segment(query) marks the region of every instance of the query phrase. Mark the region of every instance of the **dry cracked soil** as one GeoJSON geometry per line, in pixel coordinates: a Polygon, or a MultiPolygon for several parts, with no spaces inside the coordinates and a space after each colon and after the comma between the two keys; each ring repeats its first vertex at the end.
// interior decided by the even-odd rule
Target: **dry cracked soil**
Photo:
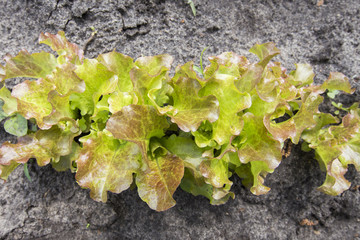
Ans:
{"type": "MultiPolygon", "coordinates": [[[[254,60],[256,59],[248,51],[253,44],[274,41],[283,54],[275,58],[290,70],[294,69],[294,63],[311,63],[316,73],[315,81],[319,83],[325,80],[331,71],[343,72],[357,90],[353,97],[340,96],[339,100],[346,104],[359,101],[360,53],[360,0],[193,0],[197,11],[196,18],[192,14],[191,9],[185,0],[112,0],[95,1],[65,0],[0,0],[0,56],[4,57],[6,53],[15,54],[22,48],[32,52],[48,49],[36,43],[40,32],[55,33],[62,29],[71,41],[83,46],[91,33],[90,26],[98,31],[96,38],[87,45],[86,57],[92,57],[115,49],[134,58],[142,56],[168,53],[175,57],[174,66],[192,60],[198,64],[201,51],[204,47],[209,46],[205,56],[217,55],[226,51],[233,51],[254,60]]],[[[352,183],[351,189],[336,197],[324,195],[316,190],[325,178],[325,174],[321,172],[313,154],[300,152],[300,146],[294,146],[290,156],[284,159],[275,172],[267,177],[266,182],[272,189],[267,195],[255,196],[242,186],[239,178],[233,178],[234,184],[232,189],[237,197],[222,206],[211,206],[204,197],[195,197],[179,189],[175,192],[176,206],[165,212],[154,212],[137,195],[136,190],[129,190],[119,194],[109,194],[108,203],[99,203],[90,199],[88,191],[80,188],[71,172],[57,172],[48,167],[39,168],[34,162],[29,167],[31,182],[24,176],[23,168],[18,168],[0,188],[0,240],[25,239],[271,239],[360,239],[360,182],[360,174],[351,166],[346,176],[352,183]]],[[[0,137],[2,141],[14,139],[0,127],[0,137]]],[[[329,111],[329,104],[323,104],[322,110],[329,111]]],[[[14,80],[5,83],[10,87],[14,84],[14,80]]]]}

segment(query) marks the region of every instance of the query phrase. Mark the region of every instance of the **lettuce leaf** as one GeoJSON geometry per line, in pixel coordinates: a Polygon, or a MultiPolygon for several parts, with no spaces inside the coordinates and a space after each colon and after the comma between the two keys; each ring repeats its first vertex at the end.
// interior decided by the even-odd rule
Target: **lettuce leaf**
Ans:
{"type": "Polygon", "coordinates": [[[115,138],[133,142],[137,144],[140,148],[143,154],[144,159],[147,159],[147,153],[149,146],[150,138],[155,137],[160,137],[164,136],[164,129],[168,128],[169,124],[164,116],[159,115],[154,107],[147,105],[133,105],[133,104],[122,108],[122,110],[116,113],[111,116],[107,123],[106,129],[112,133],[115,138]]]}
{"type": "Polygon", "coordinates": [[[210,67],[206,70],[205,75],[208,74],[209,69],[217,67],[217,69],[207,81],[201,91],[201,96],[209,96],[214,95],[219,102],[219,107],[220,111],[218,120],[212,124],[212,139],[221,145],[228,143],[233,135],[239,135],[243,127],[243,121],[238,113],[245,109],[249,108],[251,105],[251,96],[247,93],[243,93],[238,90],[235,85],[235,81],[240,75],[239,68],[239,64],[246,61],[232,53],[225,53],[217,57],[212,58],[210,67]]]}
{"type": "Polygon", "coordinates": [[[0,100],[1,98],[3,102],[2,109],[7,116],[11,115],[16,112],[17,112],[17,99],[12,96],[10,91],[4,86],[0,89],[0,100]]]}
{"type": "Polygon", "coordinates": [[[45,52],[35,53],[31,54],[24,50],[14,57],[10,56],[12,55],[7,55],[4,60],[5,60],[6,64],[3,68],[3,73],[0,74],[0,80],[2,81],[6,79],[18,77],[40,78],[44,78],[54,70],[57,64],[55,56],[49,53],[45,52]]]}
{"type": "Polygon", "coordinates": [[[114,51],[109,53],[99,55],[97,59],[100,62],[116,75],[118,79],[116,90],[111,93],[110,94],[107,101],[109,105],[108,110],[112,113],[119,111],[125,106],[132,104],[136,104],[138,100],[137,99],[136,95],[133,90],[134,88],[130,77],[130,73],[131,69],[133,69],[135,65],[132,58],[114,51]]]}
{"type": "Polygon", "coordinates": [[[141,151],[142,155],[142,161],[144,165],[137,173],[136,180],[139,196],[153,209],[160,211],[165,210],[175,205],[172,195],[180,183],[183,176],[184,168],[183,161],[178,157],[169,153],[154,157],[148,155],[150,139],[156,137],[161,138],[164,134],[164,129],[170,127],[165,117],[159,115],[154,107],[146,105],[130,105],[122,108],[122,110],[112,115],[107,123],[106,129],[112,133],[114,137],[120,139],[136,143],[141,151]]]}
{"type": "Polygon", "coordinates": [[[170,55],[164,54],[165,55],[160,55],[148,57],[144,57],[138,58],[135,62],[135,67],[130,71],[130,75],[132,83],[133,83],[134,91],[137,97],[139,104],[151,104],[150,92],[159,89],[163,86],[163,83],[167,81],[168,76],[168,72],[174,59],[170,55]]]}
{"type": "Polygon", "coordinates": [[[11,94],[17,99],[17,112],[24,116],[27,119],[35,118],[36,122],[40,129],[48,129],[52,126],[45,123],[43,119],[44,117],[49,115],[52,111],[52,105],[48,101],[48,96],[49,92],[55,89],[55,86],[41,78],[35,81],[27,80],[15,86],[11,94]]]}
{"type": "Polygon", "coordinates": [[[332,126],[327,129],[320,129],[315,132],[311,132],[311,135],[306,138],[310,143],[309,147],[315,149],[316,158],[320,164],[321,168],[327,172],[326,179],[322,186],[318,187],[321,191],[331,195],[337,195],[348,189],[351,183],[347,181],[344,176],[347,171],[348,164],[353,164],[358,171],[360,170],[360,126],[359,115],[357,111],[353,110],[345,116],[344,116],[340,125],[332,126]]]}
{"type": "Polygon", "coordinates": [[[41,33],[39,39],[39,43],[42,43],[47,45],[51,47],[52,49],[53,50],[57,52],[60,57],[59,56],[58,62],[61,64],[65,62],[71,61],[72,62],[80,61],[83,59],[84,55],[83,50],[73,43],[71,43],[66,39],[65,34],[63,31],[59,31],[56,35],[49,33],[41,33]]]}
{"type": "Polygon", "coordinates": [[[226,185],[220,188],[216,188],[210,184],[205,183],[205,178],[201,175],[200,171],[193,168],[186,168],[184,174],[184,178],[183,178],[180,186],[183,190],[192,194],[195,196],[204,196],[209,199],[212,205],[219,205],[223,204],[227,202],[229,198],[234,198],[235,196],[233,192],[229,192],[231,185],[226,185]]]}
{"type": "Polygon", "coordinates": [[[75,93],[70,96],[71,105],[72,109],[77,108],[81,110],[81,115],[85,115],[88,114],[92,115],[94,112],[95,105],[99,100],[101,96],[106,94],[111,93],[115,90],[118,83],[118,77],[104,65],[95,59],[85,59],[83,64],[77,67],[75,71],[76,75],[85,82],[86,87],[84,92],[80,93],[75,93]]]}
{"type": "Polygon", "coordinates": [[[107,201],[107,191],[119,193],[129,188],[133,181],[133,174],[137,171],[140,166],[141,152],[139,148],[135,143],[129,142],[122,143],[105,132],[93,132],[79,140],[83,143],[77,162],[77,167],[76,180],[81,187],[89,188],[91,190],[90,195],[94,200],[105,202],[107,201]]]}
{"type": "Polygon", "coordinates": [[[2,181],[7,181],[8,176],[21,164],[14,161],[10,161],[9,165],[0,165],[0,179],[4,180],[2,181]]]}
{"type": "Polygon", "coordinates": [[[53,127],[47,130],[40,130],[35,133],[18,138],[18,143],[13,144],[9,142],[4,142],[0,148],[0,165],[8,166],[13,164],[13,162],[20,163],[25,163],[31,158],[36,158],[37,162],[39,166],[49,165],[50,161],[58,162],[61,156],[64,156],[70,154],[72,149],[72,142],[74,137],[78,135],[78,132],[73,132],[67,129],[63,129],[57,126],[53,126],[53,127]]]}
{"type": "Polygon", "coordinates": [[[238,147],[238,155],[240,162],[248,166],[240,166],[236,172],[239,176],[239,177],[244,179],[243,184],[250,187],[252,193],[257,194],[264,194],[270,189],[263,186],[263,178],[267,173],[271,173],[279,165],[282,158],[281,149],[282,147],[280,142],[269,135],[266,128],[262,124],[262,119],[250,113],[246,113],[243,117],[245,122],[243,132],[239,135],[239,139],[242,139],[238,147]],[[244,175],[244,167],[248,173],[244,175]]]}
{"type": "Polygon", "coordinates": [[[163,211],[169,209],[175,205],[175,201],[172,196],[179,185],[183,176],[184,172],[184,165],[182,160],[178,157],[174,155],[167,153],[166,155],[160,156],[153,160],[147,162],[147,169],[139,171],[136,177],[136,184],[138,188],[138,193],[142,200],[146,202],[149,206],[151,208],[158,211],[163,211]]]}
{"type": "Polygon", "coordinates": [[[196,131],[202,122],[206,120],[213,122],[218,119],[219,112],[218,101],[215,96],[200,97],[198,93],[202,86],[196,78],[191,78],[191,76],[196,76],[196,74],[193,70],[193,63],[188,63],[177,68],[177,72],[172,80],[171,84],[173,91],[171,95],[173,103],[170,105],[158,109],[161,114],[165,114],[170,117],[172,122],[177,124],[180,129],[185,132],[196,131]]]}

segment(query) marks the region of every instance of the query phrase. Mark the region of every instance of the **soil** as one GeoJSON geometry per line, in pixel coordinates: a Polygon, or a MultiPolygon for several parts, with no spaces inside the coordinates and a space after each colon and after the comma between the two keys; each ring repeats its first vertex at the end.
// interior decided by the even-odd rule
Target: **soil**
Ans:
{"type": "MultiPolygon", "coordinates": [[[[198,64],[201,51],[207,46],[206,56],[217,55],[226,51],[233,51],[252,60],[257,59],[247,51],[253,44],[274,41],[283,54],[275,58],[290,70],[294,69],[294,63],[311,63],[315,68],[317,84],[324,81],[332,70],[342,72],[348,76],[352,85],[359,90],[360,64],[360,2],[356,0],[264,0],[194,0],[197,12],[196,18],[192,14],[191,9],[185,0],[122,0],[116,1],[42,0],[12,1],[0,0],[0,57],[7,53],[15,54],[23,48],[33,53],[47,48],[36,43],[40,32],[56,32],[62,29],[70,40],[82,46],[91,35],[90,26],[98,31],[96,38],[87,45],[86,57],[92,57],[115,49],[134,58],[142,56],[169,53],[176,58],[174,66],[192,60],[198,64]]],[[[88,190],[79,188],[71,172],[56,172],[49,166],[41,168],[34,163],[30,164],[29,169],[32,182],[28,181],[20,167],[10,176],[7,183],[0,185],[0,239],[199,239],[360,239],[360,175],[352,165],[346,176],[352,183],[351,189],[336,197],[326,195],[315,190],[324,181],[325,175],[320,169],[312,153],[302,153],[299,146],[294,146],[290,156],[284,159],[275,172],[267,177],[265,184],[273,188],[268,195],[255,196],[242,186],[240,180],[234,176],[233,191],[237,197],[222,206],[212,206],[204,197],[195,197],[179,189],[175,192],[176,206],[167,211],[158,213],[150,209],[137,195],[136,190],[128,190],[120,194],[109,194],[108,203],[99,203],[90,199],[88,190]]],[[[339,100],[349,104],[360,99],[358,90],[352,97],[340,96],[339,100]]],[[[15,140],[0,128],[1,141],[15,140]]],[[[332,111],[328,104],[323,104],[322,111],[332,111]]],[[[13,80],[6,83],[10,87],[14,84],[13,80]]]]}

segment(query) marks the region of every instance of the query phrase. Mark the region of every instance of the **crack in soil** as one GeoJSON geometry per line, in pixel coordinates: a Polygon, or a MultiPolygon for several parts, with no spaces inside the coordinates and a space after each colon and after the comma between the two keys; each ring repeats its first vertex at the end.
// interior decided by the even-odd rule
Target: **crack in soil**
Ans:
{"type": "Polygon", "coordinates": [[[56,4],[53,10],[50,11],[47,21],[52,17],[53,12],[57,10],[58,5],[60,1],[61,0],[57,0],[56,3],[56,4]]]}

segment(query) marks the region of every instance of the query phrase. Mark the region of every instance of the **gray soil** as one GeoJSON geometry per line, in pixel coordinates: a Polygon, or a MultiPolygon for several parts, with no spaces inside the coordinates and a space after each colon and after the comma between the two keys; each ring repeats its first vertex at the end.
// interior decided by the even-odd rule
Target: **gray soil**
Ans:
{"type": "MultiPolygon", "coordinates": [[[[55,33],[59,30],[64,30],[68,39],[82,46],[90,36],[92,25],[98,32],[97,37],[88,45],[86,56],[91,58],[114,49],[135,58],[142,56],[169,53],[176,58],[174,66],[192,60],[198,63],[201,50],[210,45],[205,56],[216,55],[226,51],[234,51],[251,59],[256,60],[248,51],[253,44],[274,41],[282,52],[276,59],[289,69],[294,69],[294,63],[311,63],[314,67],[318,83],[324,80],[331,71],[340,71],[348,76],[353,86],[359,90],[360,62],[360,2],[356,0],[325,0],[323,5],[317,7],[317,0],[194,0],[198,16],[193,16],[190,7],[185,0],[176,0],[62,1],[0,0],[0,56],[10,53],[14,54],[24,48],[31,52],[36,52],[47,48],[36,43],[40,32],[55,33]]],[[[57,172],[48,167],[39,168],[34,162],[29,167],[32,183],[25,178],[22,168],[18,168],[9,178],[8,182],[0,185],[0,239],[184,239],[360,239],[360,191],[356,186],[360,185],[360,174],[351,166],[346,176],[353,183],[352,189],[336,197],[328,196],[315,190],[324,181],[325,175],[320,169],[312,153],[302,153],[299,146],[295,146],[290,157],[284,159],[280,166],[265,181],[272,189],[268,195],[255,196],[242,186],[238,178],[233,177],[236,198],[221,206],[211,206],[204,197],[195,197],[179,189],[174,193],[178,205],[167,211],[159,213],[152,210],[138,197],[136,190],[129,190],[119,194],[110,194],[108,203],[99,203],[90,199],[88,190],[81,189],[70,172],[57,172]],[[306,220],[314,226],[303,225],[306,220]]],[[[338,100],[348,103],[360,100],[359,94],[350,97],[342,96],[338,100]]],[[[1,141],[13,139],[0,128],[1,141]]],[[[326,103],[321,110],[332,111],[326,103]]],[[[14,82],[8,81],[6,85],[11,86],[14,82]]]]}

